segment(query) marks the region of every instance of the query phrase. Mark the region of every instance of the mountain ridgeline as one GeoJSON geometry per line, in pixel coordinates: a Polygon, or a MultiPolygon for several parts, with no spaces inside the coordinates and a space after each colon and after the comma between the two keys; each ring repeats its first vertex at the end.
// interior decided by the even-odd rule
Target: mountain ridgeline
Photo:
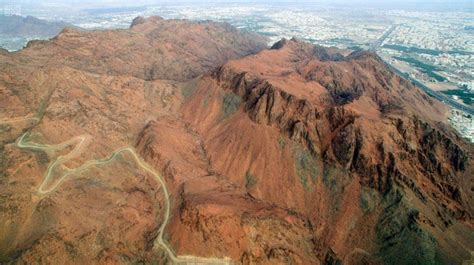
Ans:
{"type": "Polygon", "coordinates": [[[4,107],[0,117],[0,221],[4,224],[0,232],[0,261],[7,263],[63,263],[115,264],[196,262],[218,264],[457,264],[469,259],[474,246],[473,217],[473,145],[462,139],[446,122],[446,107],[403,78],[392,72],[376,54],[365,51],[350,52],[318,46],[296,39],[283,39],[269,48],[264,37],[235,29],[227,24],[208,21],[166,20],[159,17],[135,18],[129,29],[90,31],[67,28],[50,41],[34,41],[18,53],[0,53],[0,103],[4,107]]]}
{"type": "Polygon", "coordinates": [[[52,37],[58,34],[62,29],[71,25],[67,23],[63,22],[52,22],[40,19],[30,16],[25,17],[19,16],[10,16],[0,15],[0,34],[12,36],[22,37],[27,36],[48,37],[52,37]]]}

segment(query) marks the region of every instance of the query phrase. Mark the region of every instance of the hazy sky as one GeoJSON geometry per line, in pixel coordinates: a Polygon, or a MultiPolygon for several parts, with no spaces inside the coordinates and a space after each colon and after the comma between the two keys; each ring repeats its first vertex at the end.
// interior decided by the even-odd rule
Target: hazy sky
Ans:
{"type": "Polygon", "coordinates": [[[25,7],[33,5],[46,5],[50,6],[56,4],[64,6],[86,7],[125,6],[155,5],[166,4],[201,4],[218,3],[222,4],[231,3],[244,3],[271,4],[292,3],[300,5],[309,4],[324,4],[345,5],[350,7],[352,5],[356,6],[360,5],[378,7],[396,8],[403,7],[408,7],[415,10],[419,7],[423,9],[431,8],[443,11],[444,8],[454,9],[460,9],[464,11],[474,12],[474,0],[131,0],[46,0],[0,0],[0,5],[5,4],[12,4],[21,5],[25,7]]]}
{"type": "Polygon", "coordinates": [[[426,4],[447,3],[455,5],[462,4],[474,4],[474,0],[290,0],[292,1],[286,0],[138,0],[134,1],[126,0],[0,0],[0,3],[15,3],[19,4],[40,3],[87,3],[118,4],[148,3],[150,4],[171,3],[175,2],[198,3],[207,3],[214,2],[227,3],[225,2],[233,3],[237,2],[256,3],[273,3],[277,2],[296,3],[332,3],[336,2],[343,3],[368,3],[379,4],[388,3],[392,4],[403,3],[422,3],[426,4]]]}

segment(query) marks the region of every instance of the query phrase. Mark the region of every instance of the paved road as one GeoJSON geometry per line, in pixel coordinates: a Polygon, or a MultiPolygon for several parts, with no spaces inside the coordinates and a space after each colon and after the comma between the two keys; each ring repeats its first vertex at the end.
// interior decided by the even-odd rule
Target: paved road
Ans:
{"type": "MultiPolygon", "coordinates": [[[[408,80],[409,80],[422,89],[424,92],[440,101],[449,106],[467,113],[474,116],[474,108],[469,106],[464,105],[458,102],[452,98],[437,91],[433,90],[414,78],[411,77],[407,74],[402,72],[393,66],[389,62],[385,62],[391,69],[401,76],[408,80]]],[[[378,39],[370,46],[370,50],[376,52],[380,49],[383,42],[400,24],[396,24],[391,26],[389,30],[388,30],[378,39]]]]}
{"type": "Polygon", "coordinates": [[[377,51],[382,45],[383,41],[385,41],[386,38],[400,25],[403,25],[401,24],[394,24],[379,38],[371,45],[370,46],[369,50],[373,51],[377,51]]]}
{"type": "Polygon", "coordinates": [[[398,74],[406,79],[411,81],[412,82],[426,93],[432,97],[433,97],[447,105],[451,107],[465,112],[471,115],[474,115],[474,108],[464,105],[456,101],[450,97],[443,94],[437,91],[435,91],[431,89],[419,81],[411,77],[406,73],[404,73],[399,70],[391,65],[387,62],[386,63],[389,67],[390,68],[398,74]]]}
{"type": "Polygon", "coordinates": [[[56,182],[52,183],[53,170],[71,159],[77,157],[88,143],[92,136],[81,135],[59,144],[53,145],[48,145],[33,143],[25,143],[28,133],[24,133],[17,142],[18,147],[24,149],[30,149],[47,151],[50,150],[60,150],[72,145],[75,145],[73,150],[67,154],[56,158],[56,160],[49,165],[44,178],[38,190],[39,193],[44,195],[55,190],[69,176],[87,169],[93,166],[99,165],[111,162],[121,153],[127,152],[131,154],[135,162],[143,169],[152,175],[161,186],[163,190],[165,198],[165,208],[164,219],[159,229],[159,233],[155,241],[155,248],[160,247],[165,250],[169,258],[173,264],[207,264],[224,265],[231,264],[230,259],[226,258],[222,259],[218,258],[207,258],[192,256],[176,256],[163,238],[165,229],[170,219],[170,196],[165,182],[161,176],[138,155],[132,147],[127,147],[121,148],[111,154],[108,158],[96,160],[91,160],[86,162],[82,165],[74,169],[65,168],[66,173],[60,176],[56,182]]]}

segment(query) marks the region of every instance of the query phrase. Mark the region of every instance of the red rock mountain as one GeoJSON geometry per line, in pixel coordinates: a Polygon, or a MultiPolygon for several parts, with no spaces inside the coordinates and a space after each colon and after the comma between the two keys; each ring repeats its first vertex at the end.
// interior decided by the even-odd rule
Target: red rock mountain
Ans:
{"type": "Polygon", "coordinates": [[[409,82],[396,75],[374,54],[367,52],[344,53],[336,49],[319,47],[295,39],[279,41],[270,50],[265,47],[265,39],[219,23],[151,18],[136,18],[128,30],[84,32],[67,28],[51,41],[33,42],[20,52],[0,54],[0,141],[0,242],[0,261],[6,263],[73,264],[185,263],[238,264],[459,264],[468,259],[474,246],[473,213],[473,145],[462,140],[445,122],[446,109],[409,82]]]}

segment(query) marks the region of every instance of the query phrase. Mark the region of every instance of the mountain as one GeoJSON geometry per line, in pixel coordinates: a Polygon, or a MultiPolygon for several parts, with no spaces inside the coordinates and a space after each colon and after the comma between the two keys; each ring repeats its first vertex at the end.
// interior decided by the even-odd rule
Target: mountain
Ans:
{"type": "Polygon", "coordinates": [[[313,45],[296,39],[282,40],[268,49],[265,38],[237,30],[224,23],[169,20],[153,17],[135,19],[129,29],[88,32],[67,28],[50,41],[31,41],[26,48],[16,53],[0,52],[0,104],[4,106],[0,118],[0,222],[0,261],[7,263],[111,263],[290,264],[458,264],[469,259],[474,246],[473,219],[473,145],[464,141],[447,125],[445,107],[393,72],[373,53],[362,51],[352,53],[313,45]]]}
{"type": "Polygon", "coordinates": [[[64,28],[71,25],[64,22],[52,22],[44,20],[31,16],[21,17],[23,16],[10,16],[0,15],[0,34],[19,37],[31,36],[48,37],[52,37],[56,35],[64,28]]]}
{"type": "Polygon", "coordinates": [[[130,75],[146,81],[162,79],[182,81],[195,77],[212,69],[217,65],[222,64],[228,60],[253,53],[265,47],[264,39],[258,35],[244,32],[239,32],[228,24],[220,24],[208,21],[192,23],[182,20],[165,20],[160,17],[150,17],[145,22],[144,18],[138,17],[133,22],[131,28],[127,30],[99,31],[83,31],[79,29],[69,28],[64,29],[52,42],[32,42],[28,45],[33,47],[21,52],[21,56],[31,58],[32,64],[43,65],[46,61],[47,65],[64,65],[87,72],[111,75],[130,75]]]}
{"type": "MultiPolygon", "coordinates": [[[[321,53],[321,48],[295,40],[283,41],[270,50],[266,50],[256,55],[229,62],[202,81],[189,101],[184,105],[183,116],[202,137],[211,168],[220,176],[224,176],[246,188],[250,197],[290,211],[307,223],[303,235],[314,235],[304,244],[312,247],[303,254],[286,245],[279,258],[291,256],[294,261],[303,256],[303,260],[309,260],[312,252],[323,263],[329,259],[358,264],[449,264],[470,256],[465,251],[472,248],[473,236],[471,227],[472,203],[472,145],[465,143],[443,123],[443,107],[408,82],[391,72],[375,54],[359,51],[342,58],[321,53]],[[236,111],[230,117],[229,110],[236,111]]],[[[300,236],[283,234],[282,237],[304,239],[300,236]]],[[[250,254],[251,260],[258,262],[260,257],[250,254]]]]}
{"type": "Polygon", "coordinates": [[[53,37],[66,27],[72,26],[64,22],[52,22],[40,19],[30,16],[25,17],[19,16],[8,16],[0,15],[0,50],[16,51],[22,49],[29,40],[47,39],[53,37]]]}

